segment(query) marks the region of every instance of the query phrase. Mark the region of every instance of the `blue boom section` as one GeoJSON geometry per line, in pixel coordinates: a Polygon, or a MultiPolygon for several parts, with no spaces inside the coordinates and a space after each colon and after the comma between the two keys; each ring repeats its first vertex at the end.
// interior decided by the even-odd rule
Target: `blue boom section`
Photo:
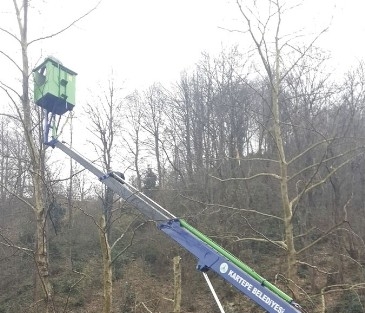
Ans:
{"type": "Polygon", "coordinates": [[[235,287],[249,298],[255,302],[268,312],[277,313],[302,313],[299,309],[295,307],[297,304],[293,302],[289,303],[270,290],[247,273],[238,267],[211,247],[191,233],[187,229],[182,227],[178,219],[175,219],[159,223],[158,228],[177,242],[195,256],[198,260],[197,269],[201,271],[207,271],[211,269],[235,287]]]}

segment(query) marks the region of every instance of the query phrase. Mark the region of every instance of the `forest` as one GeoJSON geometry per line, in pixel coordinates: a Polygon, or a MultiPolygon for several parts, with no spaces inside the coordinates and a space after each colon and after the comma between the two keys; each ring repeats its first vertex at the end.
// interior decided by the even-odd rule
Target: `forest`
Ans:
{"type": "MultiPolygon", "coordinates": [[[[81,140],[88,141],[85,156],[106,173],[113,171],[123,171],[127,182],[175,215],[184,219],[237,257],[300,304],[304,313],[365,312],[365,232],[362,228],[365,214],[365,63],[361,60],[341,77],[333,75],[328,65],[330,56],[315,45],[322,32],[303,43],[292,37],[281,34],[281,22],[287,12],[284,1],[272,0],[264,2],[271,9],[267,18],[255,19],[256,0],[251,7],[237,0],[237,7],[253,46],[248,55],[239,45],[224,49],[216,56],[205,51],[192,69],[181,72],[179,79],[167,86],[157,82],[147,88],[124,94],[121,82],[109,78],[104,88],[61,120],[59,128],[60,136],[71,145],[81,138],[73,138],[76,122],[84,124],[81,140]]],[[[32,71],[28,47],[37,40],[29,41],[27,36],[29,0],[14,1],[14,19],[18,20],[18,33],[12,33],[1,24],[0,31],[17,42],[20,54],[13,58],[4,47],[0,48],[1,62],[14,64],[19,70],[15,84],[0,79],[2,109],[0,122],[0,313],[25,312],[181,313],[220,312],[200,272],[195,269],[197,260],[156,228],[156,222],[147,218],[65,155],[59,160],[54,149],[44,144],[44,111],[34,103],[32,71]]],[[[207,271],[226,313],[263,312],[259,307],[215,274],[207,271]]]]}

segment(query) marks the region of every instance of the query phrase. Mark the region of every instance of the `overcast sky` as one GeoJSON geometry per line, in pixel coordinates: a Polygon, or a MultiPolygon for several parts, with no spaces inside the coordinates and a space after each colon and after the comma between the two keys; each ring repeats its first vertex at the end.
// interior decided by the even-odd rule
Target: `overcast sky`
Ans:
{"type": "MultiPolygon", "coordinates": [[[[110,79],[112,70],[118,82],[125,82],[126,88],[131,90],[145,88],[154,82],[160,82],[165,85],[177,81],[182,70],[191,68],[198,62],[203,51],[216,54],[223,48],[239,43],[243,49],[248,48],[252,43],[243,33],[229,32],[223,29],[242,29],[242,19],[234,0],[102,0],[98,8],[80,22],[59,36],[31,45],[29,51],[31,66],[37,66],[47,55],[52,55],[62,61],[63,65],[78,73],[77,82],[75,114],[79,114],[78,106],[85,103],[90,92],[99,83],[104,84],[110,79]]],[[[284,32],[291,33],[301,29],[306,36],[300,38],[306,43],[326,27],[330,26],[329,31],[321,37],[317,44],[331,52],[333,66],[343,72],[365,56],[365,23],[362,18],[365,11],[365,0],[304,0],[302,5],[286,15],[283,22],[284,32]]],[[[31,0],[32,9],[29,18],[29,40],[55,33],[90,10],[99,0],[80,1],[74,0],[31,0]]],[[[0,27],[18,34],[16,22],[11,0],[0,0],[0,27]]],[[[13,81],[19,90],[20,72],[15,70],[13,64],[0,54],[0,81],[7,83],[13,81]]],[[[5,52],[21,64],[19,47],[8,35],[0,31],[0,51],[5,52]]],[[[4,93],[0,93],[0,103],[6,103],[10,101],[4,93]]],[[[287,0],[288,6],[299,1],[287,0]]],[[[264,4],[268,0],[257,0],[257,3],[264,4]]],[[[6,109],[4,105],[0,105],[0,110],[6,109]]]]}
{"type": "MultiPolygon", "coordinates": [[[[48,55],[52,55],[61,60],[63,64],[78,73],[78,93],[83,94],[88,86],[92,88],[97,81],[104,82],[110,77],[111,71],[131,89],[151,84],[155,81],[165,83],[177,80],[181,71],[192,66],[199,60],[202,51],[207,51],[214,54],[234,43],[239,43],[244,47],[252,43],[241,33],[231,33],[221,28],[243,30],[241,18],[234,0],[102,0],[98,8],[76,25],[60,35],[32,46],[30,50],[31,62],[35,63],[48,55]]],[[[310,34],[314,34],[329,26],[329,30],[317,43],[332,53],[333,63],[345,68],[364,56],[365,52],[365,24],[362,19],[365,8],[365,2],[361,0],[304,0],[302,5],[285,16],[284,25],[288,33],[300,29],[309,37],[303,37],[304,42],[310,40],[310,34]]],[[[82,1],[68,0],[35,0],[31,1],[33,7],[29,20],[29,39],[55,32],[81,16],[95,5],[99,0],[82,1]]],[[[12,8],[12,0],[2,0],[0,6],[0,28],[17,27],[12,8]]],[[[0,68],[6,68],[0,75],[0,79],[9,72],[4,63],[5,59],[0,57],[0,68]]],[[[8,46],[3,45],[7,37],[0,33],[1,50],[7,50],[8,46]]],[[[288,0],[288,6],[299,2],[295,0],[288,0]]],[[[268,1],[260,0],[262,4],[268,1]]]]}
{"type": "MultiPolygon", "coordinates": [[[[177,78],[183,69],[192,65],[199,59],[202,51],[217,51],[229,34],[219,29],[226,17],[225,13],[230,7],[229,2],[225,0],[127,0],[123,1],[109,0],[103,0],[97,9],[70,31],[44,45],[46,54],[56,55],[64,64],[74,68],[79,74],[81,80],[83,75],[90,76],[97,80],[105,80],[112,70],[127,81],[129,85],[137,87],[157,81],[165,82],[177,78]]],[[[75,1],[65,0],[58,3],[62,12],[66,11],[64,22],[78,16],[91,7],[91,0],[87,6],[85,1],[71,13],[69,7],[74,8],[75,1]]],[[[48,23],[52,26],[52,17],[48,23]]]]}
{"type": "MultiPolygon", "coordinates": [[[[177,79],[182,70],[194,65],[199,59],[202,51],[216,53],[222,48],[237,42],[243,46],[251,44],[245,36],[239,33],[230,33],[221,28],[239,28],[243,31],[240,14],[234,0],[103,0],[97,9],[75,27],[58,37],[46,42],[42,46],[44,55],[55,55],[67,65],[79,73],[79,80],[106,80],[112,69],[131,86],[138,86],[158,81],[165,82],[177,79]]],[[[329,31],[319,40],[318,44],[331,51],[334,61],[340,65],[353,63],[356,58],[362,58],[365,52],[364,38],[365,34],[365,24],[362,19],[365,8],[364,0],[304,0],[302,5],[285,16],[283,26],[287,27],[287,33],[303,28],[303,34],[307,34],[303,41],[310,40],[310,34],[315,34],[330,25],[329,31]]],[[[70,0],[56,1],[48,1],[44,9],[51,12],[44,17],[44,11],[38,23],[42,24],[45,35],[49,30],[57,30],[60,26],[77,17],[91,7],[92,1],[78,1],[70,0]]],[[[289,0],[288,4],[295,4],[299,1],[289,0]]],[[[267,0],[260,0],[265,4],[267,0]]]]}

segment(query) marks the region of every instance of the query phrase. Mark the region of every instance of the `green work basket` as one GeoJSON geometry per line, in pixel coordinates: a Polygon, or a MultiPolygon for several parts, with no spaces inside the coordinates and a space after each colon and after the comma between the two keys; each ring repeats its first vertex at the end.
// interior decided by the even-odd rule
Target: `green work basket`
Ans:
{"type": "Polygon", "coordinates": [[[34,100],[37,105],[54,114],[62,115],[68,111],[72,110],[75,104],[75,85],[77,73],[63,66],[61,62],[52,57],[47,57],[42,64],[41,64],[33,70],[34,78],[34,100]]]}

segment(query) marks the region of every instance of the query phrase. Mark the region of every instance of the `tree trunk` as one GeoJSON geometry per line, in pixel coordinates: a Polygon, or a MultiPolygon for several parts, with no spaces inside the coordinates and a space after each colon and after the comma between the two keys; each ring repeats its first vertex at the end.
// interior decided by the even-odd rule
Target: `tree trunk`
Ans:
{"type": "Polygon", "coordinates": [[[101,217],[99,232],[101,247],[102,256],[103,264],[103,283],[104,287],[103,298],[103,313],[110,313],[112,309],[112,279],[111,254],[111,250],[108,239],[106,222],[104,216],[101,217]]]}
{"type": "MultiPolygon", "coordinates": [[[[67,203],[68,213],[68,232],[67,236],[68,246],[68,254],[66,258],[66,265],[68,269],[72,271],[73,266],[72,257],[72,246],[73,236],[72,232],[73,224],[73,173],[74,175],[73,166],[73,161],[71,157],[70,159],[70,169],[69,173],[70,177],[68,193],[67,197],[68,199],[67,203]]],[[[71,115],[70,124],[70,146],[72,149],[73,143],[73,139],[72,132],[73,128],[72,121],[72,117],[71,115]]]]}
{"type": "Polygon", "coordinates": [[[182,294],[181,281],[181,263],[180,265],[181,257],[176,255],[173,259],[174,279],[174,307],[173,312],[176,313],[180,313],[181,311],[181,298],[182,294]]]}
{"type": "MultiPolygon", "coordinates": [[[[109,239],[111,235],[112,215],[114,192],[111,188],[107,187],[105,189],[105,196],[103,200],[103,212],[106,224],[105,229],[107,236],[108,240],[109,239]]],[[[111,169],[106,170],[109,172],[110,170],[111,169]]]]}
{"type": "Polygon", "coordinates": [[[36,145],[33,135],[32,119],[29,95],[29,66],[27,50],[28,45],[27,38],[28,10],[29,5],[28,0],[23,0],[23,9],[22,7],[23,16],[21,16],[21,12],[15,2],[14,3],[20,30],[22,54],[22,95],[21,100],[23,112],[23,116],[20,117],[23,123],[24,134],[31,161],[31,172],[33,185],[34,207],[36,218],[36,244],[35,259],[40,280],[44,293],[46,306],[45,313],[49,312],[52,307],[53,290],[49,278],[47,245],[46,226],[46,220],[47,212],[45,208],[45,204],[43,190],[43,175],[41,154],[36,145]]]}
{"type": "Polygon", "coordinates": [[[295,296],[298,294],[294,283],[296,279],[296,252],[294,242],[293,222],[292,206],[289,198],[288,187],[288,165],[286,159],[282,135],[281,131],[279,102],[280,80],[280,51],[278,45],[278,38],[276,38],[276,51],[275,70],[272,82],[272,107],[274,124],[273,127],[275,141],[278,154],[280,169],[280,186],[283,209],[285,233],[285,240],[287,247],[287,277],[289,281],[289,286],[295,296]]]}

